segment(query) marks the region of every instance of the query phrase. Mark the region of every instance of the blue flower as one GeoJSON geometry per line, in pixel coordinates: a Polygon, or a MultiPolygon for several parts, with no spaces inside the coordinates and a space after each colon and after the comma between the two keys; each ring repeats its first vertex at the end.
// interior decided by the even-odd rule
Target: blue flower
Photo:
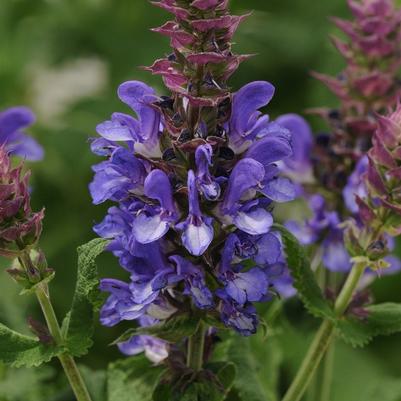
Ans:
{"type": "Polygon", "coordinates": [[[210,290],[206,285],[204,271],[199,267],[194,265],[187,260],[180,256],[175,255],[168,258],[175,263],[177,276],[179,281],[184,280],[185,286],[184,294],[190,295],[199,309],[210,309],[214,304],[212,292],[210,290]]]}
{"type": "Polygon", "coordinates": [[[261,113],[259,109],[267,105],[273,97],[275,89],[270,83],[262,81],[256,81],[246,85],[234,94],[233,98],[231,116],[229,123],[229,141],[231,149],[236,153],[241,153],[248,148],[256,138],[264,135],[268,128],[269,122],[269,117],[261,113]]]}
{"type": "Polygon", "coordinates": [[[145,167],[142,161],[138,159],[130,152],[124,148],[117,148],[112,153],[110,159],[98,164],[93,167],[95,174],[93,182],[89,185],[94,204],[99,204],[109,199],[119,201],[127,198],[132,192],[137,191],[142,192],[146,173],[145,167]]]}
{"type": "Polygon", "coordinates": [[[189,211],[188,217],[184,223],[177,225],[177,228],[183,231],[182,237],[182,242],[185,247],[192,255],[197,256],[202,255],[206,250],[212,241],[213,239],[214,233],[212,225],[212,218],[203,216],[200,210],[197,190],[195,176],[191,169],[188,173],[188,189],[189,211]]]}
{"type": "Polygon", "coordinates": [[[213,152],[212,147],[208,144],[202,145],[197,148],[195,153],[195,157],[197,169],[196,173],[197,183],[199,187],[201,192],[207,200],[213,201],[217,200],[220,196],[221,192],[221,188],[219,183],[212,176],[209,171],[209,168],[212,164],[212,158],[213,152]]]}
{"type": "Polygon", "coordinates": [[[171,225],[177,221],[178,217],[173,198],[171,185],[168,177],[162,170],[154,170],[146,177],[144,185],[144,195],[153,200],[157,200],[159,204],[153,205],[146,204],[142,209],[138,211],[133,223],[133,234],[138,242],[146,244],[157,240],[164,236],[169,229],[171,225]]]}
{"type": "MultiPolygon", "coordinates": [[[[101,322],[106,325],[113,325],[122,320],[140,320],[149,315],[162,321],[170,316],[174,308],[187,308],[189,303],[207,314],[210,309],[219,312],[224,323],[245,335],[255,332],[258,321],[253,303],[266,301],[272,297],[275,284],[287,289],[282,245],[278,235],[270,232],[273,222],[271,212],[274,202],[284,202],[294,199],[294,188],[289,180],[280,176],[279,164],[292,155],[290,132],[261,114],[257,109],[268,103],[273,93],[271,84],[258,82],[245,87],[234,96],[230,118],[220,126],[221,138],[214,136],[208,141],[209,127],[206,121],[200,121],[195,138],[191,138],[189,131],[176,129],[173,125],[182,123],[180,113],[171,114],[174,107],[173,99],[157,97],[152,89],[143,83],[131,82],[119,86],[119,97],[137,113],[137,118],[115,112],[110,120],[101,124],[96,128],[101,137],[91,142],[92,151],[108,159],[94,167],[95,177],[89,187],[95,204],[110,200],[118,204],[109,209],[103,221],[94,227],[97,234],[111,240],[108,249],[119,259],[119,263],[131,275],[128,283],[110,279],[102,280],[101,290],[111,293],[101,312],[101,322]],[[232,233],[232,225],[238,228],[232,233]]],[[[150,347],[153,339],[141,336],[133,338],[119,347],[128,353],[137,353],[150,347]]]]}
{"type": "Polygon", "coordinates": [[[255,333],[257,329],[258,323],[258,319],[255,307],[251,304],[239,305],[223,291],[219,291],[218,296],[222,299],[221,312],[221,316],[222,320],[226,326],[234,329],[244,336],[249,336],[255,333]]]}
{"type": "Polygon", "coordinates": [[[18,107],[12,107],[0,112],[0,145],[5,145],[8,152],[13,155],[19,156],[27,160],[34,161],[42,160],[44,153],[43,148],[32,138],[24,133],[24,129],[35,123],[35,117],[31,110],[25,107],[20,106],[18,107]]]}

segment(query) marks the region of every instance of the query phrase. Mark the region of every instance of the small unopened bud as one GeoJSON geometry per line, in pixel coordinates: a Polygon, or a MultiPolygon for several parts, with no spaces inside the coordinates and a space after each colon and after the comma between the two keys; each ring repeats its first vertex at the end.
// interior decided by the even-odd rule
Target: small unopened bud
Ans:
{"type": "Polygon", "coordinates": [[[376,261],[381,259],[386,256],[389,252],[389,251],[385,242],[381,240],[376,240],[369,245],[367,251],[367,255],[372,261],[376,261]]]}

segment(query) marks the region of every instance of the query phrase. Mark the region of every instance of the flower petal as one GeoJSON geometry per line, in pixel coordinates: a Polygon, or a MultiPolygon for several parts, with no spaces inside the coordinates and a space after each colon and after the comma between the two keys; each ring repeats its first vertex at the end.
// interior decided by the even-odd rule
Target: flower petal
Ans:
{"type": "Polygon", "coordinates": [[[234,224],[241,230],[251,235],[255,235],[264,234],[268,232],[273,224],[273,220],[272,216],[269,212],[264,209],[260,208],[256,208],[249,211],[239,211],[234,218],[234,224]]]}
{"type": "Polygon", "coordinates": [[[169,222],[161,218],[160,213],[153,216],[149,216],[143,212],[135,217],[133,225],[133,233],[136,240],[140,243],[145,244],[150,243],[157,240],[161,238],[166,234],[169,229],[169,222]]]}
{"type": "Polygon", "coordinates": [[[261,192],[270,199],[277,202],[286,202],[294,200],[296,196],[296,189],[292,182],[288,178],[282,177],[279,177],[267,182],[264,186],[260,191],[261,192]]]}

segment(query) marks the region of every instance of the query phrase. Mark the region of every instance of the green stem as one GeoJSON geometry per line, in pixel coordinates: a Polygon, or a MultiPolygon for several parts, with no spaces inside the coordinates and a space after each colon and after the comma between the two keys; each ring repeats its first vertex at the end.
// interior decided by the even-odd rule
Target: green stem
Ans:
{"type": "Polygon", "coordinates": [[[206,327],[203,322],[199,322],[198,330],[188,339],[187,362],[187,366],[191,368],[197,372],[201,370],[203,365],[204,353],[204,348],[206,331],[206,327]]]}
{"type": "Polygon", "coordinates": [[[330,399],[331,385],[332,381],[333,369],[335,349],[335,342],[333,341],[329,344],[323,363],[323,373],[321,389],[321,395],[318,401],[329,401],[330,399]]]}
{"type": "MultiPolygon", "coordinates": [[[[294,380],[289,388],[282,401],[299,401],[302,397],[323,357],[333,337],[335,325],[333,321],[326,319],[321,325],[315,336],[294,380]]],[[[335,303],[335,312],[337,317],[341,317],[346,310],[352,298],[353,294],[366,267],[364,263],[356,263],[353,267],[335,303]]]]}
{"type": "MultiPolygon", "coordinates": [[[[91,401],[91,398],[73,357],[67,353],[65,353],[58,356],[59,359],[75,395],[77,401],[91,401]]],[[[37,287],[36,294],[39,302],[50,332],[56,344],[61,345],[63,342],[63,337],[52,305],[49,296],[48,288],[46,284],[42,284],[37,287]]]]}
{"type": "Polygon", "coordinates": [[[346,310],[349,304],[352,299],[353,294],[364,272],[366,267],[365,263],[356,263],[352,268],[350,273],[337,299],[335,303],[335,312],[338,317],[342,316],[346,310]]]}

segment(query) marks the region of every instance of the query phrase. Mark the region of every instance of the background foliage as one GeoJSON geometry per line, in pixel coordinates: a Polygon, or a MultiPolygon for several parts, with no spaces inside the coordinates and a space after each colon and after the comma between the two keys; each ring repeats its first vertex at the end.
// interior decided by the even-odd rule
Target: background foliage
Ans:
{"type": "MultiPolygon", "coordinates": [[[[90,167],[97,159],[89,153],[88,138],[95,134],[94,127],[115,111],[127,111],[115,96],[118,83],[131,79],[142,79],[162,90],[160,80],[137,67],[149,64],[169,50],[167,40],[148,30],[167,20],[167,14],[151,6],[144,0],[2,0],[0,8],[0,109],[17,104],[29,105],[38,114],[38,123],[30,130],[46,148],[46,159],[33,165],[33,201],[36,209],[46,206],[46,218],[42,244],[50,264],[58,272],[51,288],[56,309],[62,317],[70,307],[76,273],[76,247],[94,237],[90,227],[103,216],[106,207],[92,206],[87,188],[92,175],[90,167]]],[[[329,42],[329,35],[335,30],[326,17],[333,15],[347,17],[345,0],[312,2],[308,0],[232,0],[232,9],[237,13],[254,10],[253,15],[244,23],[236,37],[238,52],[257,53],[256,57],[243,64],[230,83],[235,90],[250,80],[268,80],[276,86],[277,92],[268,110],[272,117],[288,112],[301,112],[310,107],[335,104],[335,100],[323,86],[309,76],[310,69],[333,74],[341,69],[342,61],[329,42]]],[[[362,351],[343,344],[336,348],[332,401],[401,401],[400,376],[401,335],[378,338],[362,351]]],[[[318,323],[303,311],[301,304],[294,300],[285,306],[285,314],[268,333],[267,338],[260,334],[246,343],[247,355],[232,355],[244,365],[250,364],[259,370],[247,399],[252,400],[263,394],[273,401],[271,387],[285,388],[305,351],[309,334],[318,323]]],[[[48,367],[32,370],[8,370],[0,366],[0,401],[73,400],[56,363],[48,367]]],[[[115,330],[96,325],[94,347],[80,362],[88,366],[85,371],[98,401],[102,400],[103,373],[98,371],[120,356],[115,347],[107,345],[124,330],[121,326],[115,330]]],[[[18,297],[18,290],[2,270],[0,276],[0,321],[25,333],[27,316],[41,316],[32,297],[18,297]]],[[[377,301],[401,302],[401,279],[399,275],[378,280],[373,287],[377,301]]],[[[121,271],[112,257],[105,255],[100,258],[99,269],[102,276],[121,271]]],[[[317,132],[325,128],[317,121],[312,121],[317,132]]]]}

